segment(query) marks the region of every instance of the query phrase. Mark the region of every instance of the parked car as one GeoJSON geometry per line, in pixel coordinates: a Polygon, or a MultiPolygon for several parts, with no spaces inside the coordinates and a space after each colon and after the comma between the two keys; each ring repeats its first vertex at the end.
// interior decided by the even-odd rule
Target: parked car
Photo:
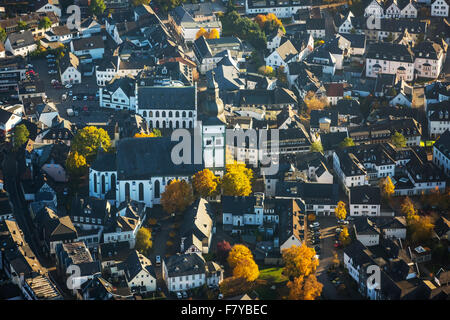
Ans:
{"type": "Polygon", "coordinates": [[[161,256],[157,255],[155,258],[156,264],[157,266],[161,264],[161,256]]]}
{"type": "Polygon", "coordinates": [[[88,99],[87,95],[86,97],[85,95],[83,98],[84,101],[87,101],[88,99]]]}
{"type": "Polygon", "coordinates": [[[72,86],[69,82],[69,84],[66,84],[65,87],[69,89],[70,88],[72,88],[72,86]]]}
{"type": "Polygon", "coordinates": [[[52,54],[48,54],[47,53],[46,58],[54,58],[56,57],[52,54]]]}
{"type": "Polygon", "coordinates": [[[350,216],[346,218],[348,219],[346,220],[350,221],[354,221],[354,217],[352,216],[350,216]]]}
{"type": "Polygon", "coordinates": [[[183,298],[181,293],[179,292],[177,292],[176,295],[178,299],[182,299],[183,298]]]}
{"type": "Polygon", "coordinates": [[[319,222],[313,222],[312,225],[317,228],[321,226],[320,225],[319,222]]]}
{"type": "Polygon", "coordinates": [[[75,96],[77,95],[73,96],[73,101],[76,101],[77,100],[77,96],[75,96]]]}
{"type": "Polygon", "coordinates": [[[183,298],[186,299],[188,298],[188,295],[186,291],[183,291],[182,294],[183,298]]]}
{"type": "Polygon", "coordinates": [[[68,94],[70,96],[74,95],[73,94],[72,90],[70,90],[68,94]]]}
{"type": "Polygon", "coordinates": [[[57,71],[55,70],[49,70],[49,72],[47,73],[52,74],[57,74],[57,71]]]}

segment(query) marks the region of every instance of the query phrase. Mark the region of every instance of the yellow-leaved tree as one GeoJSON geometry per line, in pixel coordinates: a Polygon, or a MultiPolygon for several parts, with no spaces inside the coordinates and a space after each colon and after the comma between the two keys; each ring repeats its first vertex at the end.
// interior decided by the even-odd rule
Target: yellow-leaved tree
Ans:
{"type": "Polygon", "coordinates": [[[171,214],[177,212],[183,212],[194,200],[192,187],[189,183],[184,180],[179,180],[175,179],[167,186],[165,190],[161,195],[161,204],[163,208],[167,213],[171,214]]]}
{"type": "Polygon", "coordinates": [[[145,254],[152,246],[151,234],[150,229],[143,227],[141,227],[138,231],[136,235],[136,240],[135,249],[139,251],[140,253],[145,254]]]}
{"type": "Polygon", "coordinates": [[[413,203],[409,197],[406,197],[403,201],[401,205],[401,212],[405,215],[407,223],[408,223],[414,220],[418,217],[417,214],[417,212],[415,208],[413,203]]]}
{"type": "Polygon", "coordinates": [[[301,276],[307,276],[311,274],[315,273],[319,263],[318,259],[315,257],[316,253],[314,249],[309,247],[304,243],[299,246],[293,246],[282,251],[282,257],[285,264],[284,269],[284,274],[291,278],[295,278],[301,276]]]}
{"type": "Polygon", "coordinates": [[[75,176],[82,176],[87,170],[87,164],[86,160],[84,156],[75,151],[70,153],[66,161],[66,167],[69,173],[72,177],[75,176]]]}
{"type": "Polygon", "coordinates": [[[199,37],[204,36],[206,38],[208,38],[208,31],[206,31],[202,26],[196,34],[196,39],[201,38],[199,37]]]}
{"type": "Polygon", "coordinates": [[[100,147],[105,151],[109,150],[111,146],[111,142],[110,138],[108,134],[104,129],[93,126],[87,126],[77,132],[77,133],[74,137],[71,148],[71,152],[77,152],[85,158],[87,163],[90,164],[96,157],[98,151],[100,147]]]}
{"type": "Polygon", "coordinates": [[[205,198],[213,195],[217,193],[219,183],[219,179],[212,171],[208,169],[203,170],[198,172],[194,174],[192,181],[194,192],[201,197],[205,198]]]}
{"type": "Polygon", "coordinates": [[[222,188],[224,195],[235,196],[248,196],[252,191],[252,187],[253,171],[245,166],[245,164],[241,163],[234,162],[233,164],[226,164],[226,173],[222,180],[222,188]]]}
{"type": "Polygon", "coordinates": [[[337,219],[342,219],[343,221],[346,217],[347,216],[346,205],[343,201],[339,201],[335,209],[335,215],[337,219]]]}
{"type": "Polygon", "coordinates": [[[395,188],[395,187],[391,180],[389,176],[388,176],[385,178],[380,180],[380,187],[383,197],[388,198],[393,194],[394,194],[395,188]]]}
{"type": "Polygon", "coordinates": [[[208,33],[207,38],[210,39],[219,39],[220,37],[220,35],[218,30],[214,28],[215,29],[213,29],[208,33]]]}
{"type": "Polygon", "coordinates": [[[254,260],[253,255],[249,249],[245,246],[241,244],[235,244],[232,248],[228,255],[227,261],[229,265],[233,270],[233,276],[237,278],[242,278],[249,282],[251,282],[257,279],[259,275],[259,270],[258,266],[254,260]]]}
{"type": "Polygon", "coordinates": [[[350,242],[351,241],[349,232],[347,227],[344,227],[341,231],[339,235],[339,240],[342,244],[343,246],[347,246],[350,242]]]}
{"type": "Polygon", "coordinates": [[[409,222],[408,230],[410,237],[413,242],[418,244],[431,239],[433,233],[434,225],[430,216],[416,216],[417,218],[409,222]]]}

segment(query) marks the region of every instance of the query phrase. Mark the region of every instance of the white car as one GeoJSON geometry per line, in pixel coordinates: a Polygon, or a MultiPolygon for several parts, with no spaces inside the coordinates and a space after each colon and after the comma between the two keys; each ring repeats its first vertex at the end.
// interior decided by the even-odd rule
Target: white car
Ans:
{"type": "Polygon", "coordinates": [[[159,255],[155,257],[156,263],[156,265],[160,265],[161,263],[161,258],[159,255]]]}
{"type": "Polygon", "coordinates": [[[77,96],[73,96],[73,101],[76,101],[77,100],[77,96]]]}
{"type": "Polygon", "coordinates": [[[72,85],[70,84],[66,84],[65,88],[69,88],[67,89],[72,88],[72,85]]]}
{"type": "Polygon", "coordinates": [[[86,101],[87,101],[88,97],[86,96],[84,96],[83,100],[86,101]]]}
{"type": "Polygon", "coordinates": [[[176,293],[178,299],[182,299],[182,294],[179,292],[176,293]]]}

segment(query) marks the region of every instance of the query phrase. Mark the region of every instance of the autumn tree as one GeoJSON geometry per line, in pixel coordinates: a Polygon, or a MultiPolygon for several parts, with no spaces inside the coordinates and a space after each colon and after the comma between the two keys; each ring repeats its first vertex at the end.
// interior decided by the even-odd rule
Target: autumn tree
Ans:
{"type": "Polygon", "coordinates": [[[310,148],[310,152],[319,152],[323,153],[323,147],[321,143],[321,141],[316,141],[312,143],[310,148]]]}
{"type": "Polygon", "coordinates": [[[252,187],[253,171],[245,166],[245,164],[241,163],[234,162],[233,164],[226,164],[226,173],[223,178],[221,186],[224,194],[231,196],[248,196],[252,191],[252,187]]]}
{"type": "Polygon", "coordinates": [[[341,231],[339,235],[339,240],[343,246],[347,246],[351,241],[350,235],[347,227],[344,227],[341,231]]]}
{"type": "Polygon", "coordinates": [[[339,201],[337,204],[337,206],[335,208],[335,215],[337,219],[344,220],[346,217],[347,216],[346,205],[343,201],[339,201]]]}
{"type": "Polygon", "coordinates": [[[272,76],[274,75],[274,71],[272,67],[264,65],[258,68],[258,73],[262,75],[268,76],[272,76]]]}
{"type": "Polygon", "coordinates": [[[323,286],[324,285],[317,281],[316,275],[312,274],[306,277],[300,276],[295,278],[287,283],[287,287],[290,289],[288,298],[291,300],[314,300],[320,296],[322,292],[323,286]]]}
{"type": "Polygon", "coordinates": [[[287,74],[285,70],[284,66],[279,66],[276,71],[276,76],[278,81],[282,84],[287,84],[288,80],[287,79],[287,74]]]}
{"type": "Polygon", "coordinates": [[[139,252],[143,254],[147,252],[152,246],[151,234],[150,229],[143,227],[141,227],[138,231],[136,235],[136,240],[135,249],[139,251],[139,252]]]}
{"type": "Polygon", "coordinates": [[[348,147],[355,146],[355,144],[352,138],[348,137],[347,137],[339,144],[340,148],[344,148],[348,147]]]}
{"type": "Polygon", "coordinates": [[[223,240],[217,243],[217,248],[216,253],[218,261],[224,263],[228,257],[229,253],[230,252],[232,248],[229,242],[225,240],[223,240]]]}
{"type": "Polygon", "coordinates": [[[290,278],[294,278],[302,276],[307,276],[316,272],[319,262],[316,256],[315,250],[313,248],[309,248],[304,242],[301,246],[293,246],[290,248],[282,250],[282,258],[285,264],[284,269],[284,274],[290,278]]]}
{"type": "Polygon", "coordinates": [[[257,279],[259,275],[259,269],[257,265],[254,260],[253,255],[249,249],[245,246],[241,244],[237,244],[233,246],[228,255],[227,261],[229,265],[233,270],[233,276],[237,278],[242,278],[249,282],[251,282],[257,279]]]}
{"type": "Polygon", "coordinates": [[[233,269],[233,276],[237,278],[242,278],[249,282],[251,282],[255,280],[259,277],[259,270],[258,266],[252,257],[252,258],[245,258],[239,261],[235,267],[233,269]]]}
{"type": "Polygon", "coordinates": [[[323,110],[325,106],[329,105],[328,104],[328,100],[324,97],[318,98],[313,91],[309,91],[303,100],[305,106],[308,114],[310,114],[311,110],[323,110]]]}
{"type": "Polygon", "coordinates": [[[209,31],[205,30],[202,26],[196,34],[196,39],[197,39],[203,36],[206,38],[208,38],[208,32],[209,31]]]}
{"type": "Polygon", "coordinates": [[[242,260],[249,259],[253,259],[253,256],[250,250],[244,245],[240,244],[235,244],[232,248],[228,255],[227,261],[230,267],[233,268],[242,260]]]}
{"type": "Polygon", "coordinates": [[[189,183],[184,180],[179,180],[175,179],[167,186],[165,190],[161,195],[161,204],[163,208],[167,213],[171,214],[177,212],[183,212],[194,200],[192,187],[189,183]]]}
{"type": "Polygon", "coordinates": [[[415,208],[413,203],[409,197],[406,197],[403,201],[401,205],[401,212],[405,215],[407,223],[409,221],[415,220],[417,215],[417,211],[415,208]]]}
{"type": "Polygon", "coordinates": [[[29,137],[29,132],[27,128],[24,124],[22,124],[15,127],[13,133],[12,138],[13,150],[18,150],[22,145],[26,143],[29,137]]]}
{"type": "Polygon", "coordinates": [[[406,140],[404,136],[400,133],[396,131],[392,137],[391,136],[391,141],[394,146],[398,148],[401,148],[406,147],[406,140]]]}
{"type": "Polygon", "coordinates": [[[315,257],[316,253],[314,249],[309,247],[304,243],[300,246],[293,246],[282,251],[282,257],[285,264],[283,272],[290,280],[287,285],[290,290],[289,295],[289,299],[300,300],[313,300],[320,296],[323,286],[316,280],[315,273],[320,261],[315,257]]]}
{"type": "Polygon", "coordinates": [[[432,237],[434,226],[432,222],[431,217],[427,216],[415,216],[418,217],[409,222],[408,231],[411,240],[415,243],[420,243],[428,240],[432,237]]]}
{"type": "Polygon", "coordinates": [[[394,195],[395,187],[391,180],[389,176],[388,176],[385,178],[380,180],[380,187],[382,195],[386,198],[389,198],[393,193],[394,195]]]}
{"type": "Polygon", "coordinates": [[[155,137],[161,137],[162,135],[160,130],[155,128],[151,131],[151,132],[147,134],[148,133],[140,132],[135,134],[134,137],[137,138],[155,137]]]}
{"type": "Polygon", "coordinates": [[[76,152],[85,157],[88,164],[90,164],[95,158],[100,147],[102,147],[104,151],[108,151],[111,146],[111,142],[110,138],[108,134],[104,129],[92,126],[88,126],[78,131],[73,140],[71,151],[76,152]]]}
{"type": "Polygon", "coordinates": [[[87,164],[86,160],[84,156],[75,151],[70,153],[66,161],[66,167],[68,171],[71,176],[82,176],[85,172],[86,174],[87,164]]]}
{"type": "Polygon", "coordinates": [[[214,175],[212,171],[208,169],[203,170],[198,172],[193,176],[192,182],[195,193],[201,197],[205,198],[213,195],[217,193],[219,182],[219,178],[214,175]]]}
{"type": "Polygon", "coordinates": [[[207,38],[210,39],[219,39],[220,37],[220,35],[218,30],[214,28],[215,29],[213,29],[208,33],[207,38]]]}

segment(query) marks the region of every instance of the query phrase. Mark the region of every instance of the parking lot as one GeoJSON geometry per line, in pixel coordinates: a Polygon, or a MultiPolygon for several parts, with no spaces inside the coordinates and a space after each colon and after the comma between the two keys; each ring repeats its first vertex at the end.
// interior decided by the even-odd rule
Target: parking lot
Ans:
{"type": "MultiPolygon", "coordinates": [[[[342,248],[335,248],[335,242],[337,238],[336,228],[340,226],[337,220],[334,216],[318,216],[315,221],[320,226],[315,228],[315,231],[310,231],[309,227],[312,223],[308,222],[308,246],[320,249],[315,251],[319,256],[319,266],[316,273],[319,282],[320,282],[324,285],[322,295],[326,299],[349,299],[348,292],[344,295],[338,291],[338,285],[344,282],[340,280],[333,283],[332,274],[326,272],[333,263],[334,251],[338,254],[339,261],[343,262],[343,252],[342,248]],[[319,239],[315,243],[314,239],[319,239]],[[319,235],[317,238],[314,234],[319,235]]],[[[351,223],[347,226],[351,229],[351,223]]]]}
{"type": "Polygon", "coordinates": [[[33,59],[29,62],[33,65],[33,69],[38,73],[40,79],[44,81],[46,95],[50,102],[54,103],[61,117],[66,118],[73,123],[79,124],[83,124],[87,122],[105,122],[113,112],[108,110],[100,109],[97,95],[98,87],[96,83],[95,76],[86,77],[82,77],[82,84],[72,84],[71,88],[55,88],[51,82],[55,80],[60,81],[59,74],[49,74],[49,70],[47,58],[42,58],[33,59]],[[67,116],[67,109],[78,110],[78,116],[67,116]],[[66,99],[62,99],[65,94],[66,99]]]}

